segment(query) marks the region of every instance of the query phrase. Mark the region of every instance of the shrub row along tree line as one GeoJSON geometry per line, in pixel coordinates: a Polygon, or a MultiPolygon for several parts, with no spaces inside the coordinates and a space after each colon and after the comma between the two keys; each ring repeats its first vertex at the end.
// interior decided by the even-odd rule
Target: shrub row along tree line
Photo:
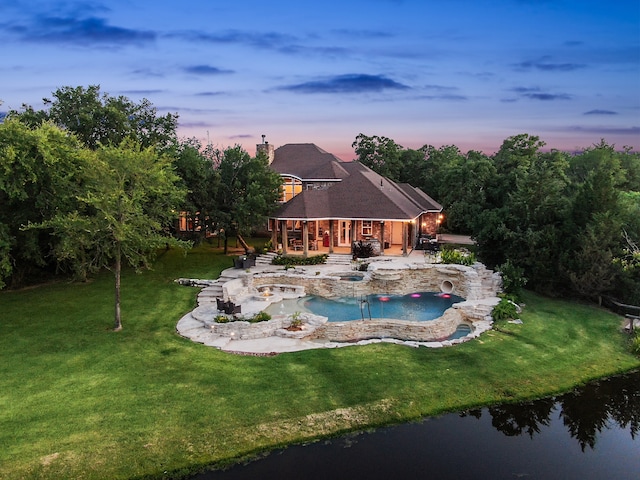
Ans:
{"type": "Polygon", "coordinates": [[[501,269],[509,285],[515,289],[527,282],[527,286],[541,293],[570,295],[593,299],[608,294],[630,304],[640,305],[640,155],[629,147],[618,150],[604,141],[578,152],[544,151],[545,143],[535,136],[522,134],[507,138],[495,154],[487,155],[477,151],[462,152],[454,145],[437,148],[428,144],[417,150],[406,149],[387,137],[359,135],[352,144],[359,160],[376,171],[397,181],[410,183],[426,192],[442,204],[447,215],[443,226],[446,231],[469,234],[477,241],[479,259],[491,267],[501,269]]]}

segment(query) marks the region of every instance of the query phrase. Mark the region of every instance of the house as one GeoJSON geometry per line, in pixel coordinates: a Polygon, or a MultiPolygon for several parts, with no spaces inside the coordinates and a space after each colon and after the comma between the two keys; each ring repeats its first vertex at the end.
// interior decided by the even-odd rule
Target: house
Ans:
{"type": "Polygon", "coordinates": [[[347,162],[311,143],[285,145],[276,149],[262,138],[264,143],[257,145],[257,153],[263,152],[268,157],[271,167],[283,177],[282,205],[268,221],[274,247],[280,244],[284,254],[292,250],[308,255],[309,250],[322,250],[331,254],[336,250],[351,250],[355,242],[363,242],[372,246],[375,254],[383,255],[386,248],[400,248],[405,256],[422,234],[435,235],[441,219],[442,206],[418,188],[405,183],[396,183],[384,177],[357,161],[347,162]]]}

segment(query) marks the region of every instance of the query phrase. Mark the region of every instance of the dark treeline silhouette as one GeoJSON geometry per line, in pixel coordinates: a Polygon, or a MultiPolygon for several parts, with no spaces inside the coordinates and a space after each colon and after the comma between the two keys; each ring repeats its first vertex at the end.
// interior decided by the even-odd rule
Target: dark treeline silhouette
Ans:
{"type": "MultiPolygon", "coordinates": [[[[614,424],[623,430],[627,429],[634,440],[640,431],[640,372],[626,375],[613,377],[586,385],[561,396],[514,404],[505,404],[489,407],[487,410],[492,420],[492,427],[507,436],[527,435],[531,437],[541,433],[542,427],[550,425],[552,414],[561,418],[569,433],[579,444],[583,452],[586,447],[594,449],[599,434],[614,424]]],[[[480,419],[483,410],[475,409],[463,413],[462,416],[470,416],[480,419]]]]}

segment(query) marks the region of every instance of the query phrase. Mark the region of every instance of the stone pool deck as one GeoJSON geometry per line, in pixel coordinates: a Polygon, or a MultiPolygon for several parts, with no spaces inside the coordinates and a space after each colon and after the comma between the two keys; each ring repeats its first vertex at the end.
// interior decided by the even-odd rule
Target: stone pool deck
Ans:
{"type": "MultiPolygon", "coordinates": [[[[242,316],[250,316],[264,309],[269,304],[255,295],[244,295],[232,298],[233,285],[250,281],[257,275],[260,277],[283,273],[283,268],[266,263],[266,259],[247,270],[231,268],[223,271],[218,280],[180,279],[180,283],[203,288],[198,296],[198,307],[181,318],[176,327],[179,334],[196,342],[228,352],[248,355],[267,356],[282,353],[321,348],[340,348],[348,346],[382,343],[400,344],[416,348],[422,346],[432,348],[439,348],[454,345],[475,338],[490,328],[492,323],[488,313],[499,300],[494,293],[482,298],[477,294],[458,305],[475,315],[472,333],[461,339],[438,341],[399,340],[394,338],[373,338],[356,341],[332,341],[325,338],[315,338],[304,332],[289,332],[283,329],[279,318],[253,325],[265,329],[272,328],[267,333],[263,333],[261,338],[248,338],[252,335],[237,334],[231,330],[221,334],[219,326],[205,320],[203,313],[207,313],[209,319],[216,310],[215,298],[237,299],[242,306],[242,316]],[[278,324],[273,327],[267,324],[278,324]]],[[[421,251],[415,251],[407,256],[387,256],[368,259],[374,270],[390,271],[395,270],[419,270],[435,260],[421,251]]],[[[298,267],[290,274],[295,278],[328,276],[349,271],[353,268],[349,258],[341,260],[337,255],[329,264],[298,267]]],[[[306,321],[314,322],[313,315],[308,315],[306,321]]],[[[404,323],[388,319],[387,323],[404,323]]],[[[222,327],[232,324],[221,324],[222,327]]]]}

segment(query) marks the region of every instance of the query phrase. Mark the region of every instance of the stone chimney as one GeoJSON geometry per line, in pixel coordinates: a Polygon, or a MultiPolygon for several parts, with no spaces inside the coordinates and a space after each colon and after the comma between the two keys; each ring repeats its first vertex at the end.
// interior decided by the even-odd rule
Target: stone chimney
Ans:
{"type": "Polygon", "coordinates": [[[256,145],[256,156],[263,152],[267,156],[269,165],[273,162],[275,156],[274,147],[265,141],[265,136],[263,133],[262,138],[262,143],[256,145]]]}

